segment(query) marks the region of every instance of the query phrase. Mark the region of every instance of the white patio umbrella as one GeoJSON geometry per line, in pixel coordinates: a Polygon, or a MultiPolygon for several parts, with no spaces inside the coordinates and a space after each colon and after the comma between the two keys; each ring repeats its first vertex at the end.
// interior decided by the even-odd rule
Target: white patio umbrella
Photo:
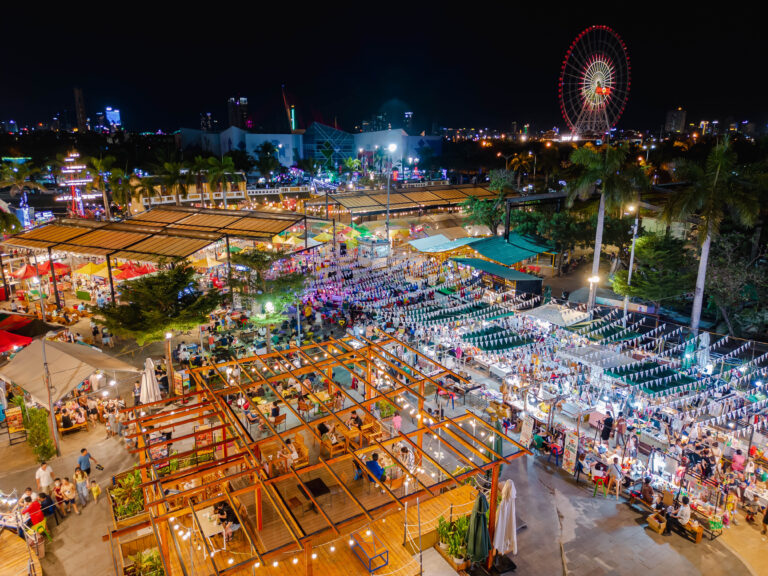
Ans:
{"type": "Polygon", "coordinates": [[[498,554],[506,554],[510,552],[517,555],[517,546],[516,499],[516,488],[513,480],[507,480],[502,489],[502,497],[497,514],[493,545],[498,554]]]}
{"type": "Polygon", "coordinates": [[[147,358],[145,362],[145,368],[141,375],[140,401],[143,405],[161,400],[161,395],[158,382],[156,377],[154,364],[151,358],[147,358]]]}

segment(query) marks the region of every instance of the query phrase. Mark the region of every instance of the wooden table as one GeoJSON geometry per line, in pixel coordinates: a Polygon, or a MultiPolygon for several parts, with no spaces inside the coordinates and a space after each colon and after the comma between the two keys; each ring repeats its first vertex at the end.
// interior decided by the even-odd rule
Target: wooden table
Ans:
{"type": "Polygon", "coordinates": [[[36,554],[33,552],[30,559],[29,551],[25,542],[14,532],[7,530],[0,530],[0,550],[2,550],[2,561],[0,561],[0,576],[17,576],[28,573],[30,560],[34,566],[35,574],[42,574],[42,570],[40,562],[36,554]]]}
{"type": "Polygon", "coordinates": [[[361,447],[362,443],[362,431],[354,427],[350,429],[344,428],[339,427],[337,430],[345,439],[347,451],[351,449],[357,449],[361,447]]]}

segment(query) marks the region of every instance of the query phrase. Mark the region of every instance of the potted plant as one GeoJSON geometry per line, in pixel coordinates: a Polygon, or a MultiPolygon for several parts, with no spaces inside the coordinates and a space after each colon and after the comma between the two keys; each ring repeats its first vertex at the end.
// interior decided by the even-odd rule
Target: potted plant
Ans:
{"type": "Polygon", "coordinates": [[[441,515],[438,520],[437,532],[438,536],[438,545],[442,550],[446,550],[448,547],[448,542],[451,532],[451,524],[441,515]]]}
{"type": "Polygon", "coordinates": [[[124,520],[131,519],[131,523],[136,521],[135,517],[145,512],[145,506],[143,490],[141,486],[142,481],[140,471],[135,470],[125,474],[117,479],[116,484],[108,489],[109,496],[112,506],[112,510],[115,524],[118,528],[127,525],[124,520]]]}
{"type": "Polygon", "coordinates": [[[459,566],[463,563],[462,550],[464,543],[458,533],[455,531],[450,533],[448,541],[448,553],[457,568],[459,566]]]}
{"type": "Polygon", "coordinates": [[[159,552],[158,548],[152,548],[128,557],[132,564],[127,567],[134,576],[165,576],[164,567],[159,552]]]}

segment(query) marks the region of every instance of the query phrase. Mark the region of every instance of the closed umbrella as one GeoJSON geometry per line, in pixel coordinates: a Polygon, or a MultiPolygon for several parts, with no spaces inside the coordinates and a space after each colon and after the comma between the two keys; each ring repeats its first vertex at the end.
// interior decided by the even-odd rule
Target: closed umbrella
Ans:
{"type": "Polygon", "coordinates": [[[493,547],[498,553],[503,555],[511,552],[517,555],[517,540],[516,535],[517,531],[516,518],[516,488],[513,480],[507,480],[502,489],[502,499],[500,503],[496,519],[493,547]]]}
{"type": "Polygon", "coordinates": [[[470,520],[467,536],[467,555],[470,560],[478,563],[484,561],[488,556],[490,549],[490,540],[486,514],[488,510],[488,504],[485,496],[481,493],[479,493],[473,508],[470,520]]]}
{"type": "Polygon", "coordinates": [[[154,364],[151,358],[147,358],[145,362],[145,368],[141,375],[140,397],[140,401],[143,405],[161,400],[161,396],[158,382],[156,377],[154,364]]]}

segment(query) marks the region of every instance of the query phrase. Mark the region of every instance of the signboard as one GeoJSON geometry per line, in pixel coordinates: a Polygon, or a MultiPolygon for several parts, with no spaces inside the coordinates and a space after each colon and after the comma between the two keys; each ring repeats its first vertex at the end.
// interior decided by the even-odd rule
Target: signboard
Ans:
{"type": "Polygon", "coordinates": [[[25,430],[23,424],[23,416],[21,407],[15,406],[17,407],[9,407],[6,412],[6,416],[9,433],[14,434],[12,433],[22,432],[25,430]]]}
{"type": "Polygon", "coordinates": [[[190,377],[187,371],[179,370],[181,371],[174,371],[173,375],[174,381],[174,392],[177,397],[183,395],[190,385],[190,377]]]}
{"type": "Polygon", "coordinates": [[[148,439],[148,449],[151,460],[157,460],[168,457],[169,453],[169,447],[167,443],[160,446],[152,446],[155,444],[166,441],[166,436],[162,434],[159,434],[148,439]]]}
{"type": "Polygon", "coordinates": [[[533,433],[534,421],[532,416],[526,415],[523,419],[519,441],[521,445],[527,448],[530,444],[532,437],[533,433]]]}
{"type": "Polygon", "coordinates": [[[575,431],[567,431],[565,438],[564,449],[562,461],[562,466],[564,470],[570,474],[575,474],[576,462],[578,455],[579,438],[575,431]]]}

